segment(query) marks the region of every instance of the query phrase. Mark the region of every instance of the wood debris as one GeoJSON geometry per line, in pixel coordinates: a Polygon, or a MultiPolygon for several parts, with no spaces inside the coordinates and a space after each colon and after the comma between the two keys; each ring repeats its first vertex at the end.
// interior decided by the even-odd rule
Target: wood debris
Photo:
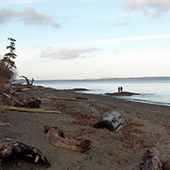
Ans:
{"type": "Polygon", "coordinates": [[[46,97],[50,99],[63,100],[73,101],[86,102],[92,103],[95,102],[90,100],[84,99],[85,100],[72,98],[58,97],[52,97],[48,96],[46,97]]]}
{"type": "Polygon", "coordinates": [[[0,105],[0,109],[3,110],[19,111],[24,112],[31,112],[35,113],[33,112],[38,113],[55,113],[59,114],[62,112],[55,110],[44,110],[29,108],[18,107],[10,106],[0,105]]]}
{"type": "Polygon", "coordinates": [[[22,154],[21,155],[29,160],[30,160],[34,163],[39,163],[37,164],[45,165],[47,167],[51,166],[50,165],[49,161],[47,159],[41,151],[34,147],[30,146],[26,144],[16,140],[12,138],[1,135],[0,136],[0,159],[3,159],[8,157],[13,154],[17,156],[18,154],[22,154]]]}
{"type": "Polygon", "coordinates": [[[144,151],[143,159],[141,163],[141,167],[140,165],[141,170],[163,170],[161,160],[160,162],[159,155],[159,151],[155,148],[154,147],[152,148],[146,149],[145,153],[144,151]]]}
{"type": "Polygon", "coordinates": [[[1,122],[0,121],[0,126],[11,126],[9,123],[1,122]]]}

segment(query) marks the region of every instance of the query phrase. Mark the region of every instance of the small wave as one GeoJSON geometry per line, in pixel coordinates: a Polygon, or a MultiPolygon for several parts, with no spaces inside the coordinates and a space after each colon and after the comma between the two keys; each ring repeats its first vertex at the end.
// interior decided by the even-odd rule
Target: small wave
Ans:
{"type": "Polygon", "coordinates": [[[124,97],[116,97],[119,98],[130,101],[144,103],[152,104],[161,105],[170,106],[170,103],[163,102],[159,102],[150,100],[143,99],[139,99],[124,97]]]}

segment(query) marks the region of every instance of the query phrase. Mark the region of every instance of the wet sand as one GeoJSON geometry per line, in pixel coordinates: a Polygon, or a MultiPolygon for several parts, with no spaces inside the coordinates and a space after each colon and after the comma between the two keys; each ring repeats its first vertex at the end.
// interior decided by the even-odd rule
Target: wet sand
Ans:
{"type": "MultiPolygon", "coordinates": [[[[9,124],[11,126],[4,126],[0,125],[0,133],[7,136],[14,138],[27,144],[38,148],[47,158],[51,164],[50,170],[112,170],[140,170],[139,166],[145,149],[151,147],[156,147],[160,153],[160,158],[162,161],[170,159],[170,107],[158,105],[140,103],[119,99],[112,96],[107,96],[77,93],[72,90],[56,90],[49,88],[38,87],[37,91],[30,91],[26,92],[29,96],[33,95],[42,101],[40,109],[47,110],[57,110],[62,112],[60,114],[50,113],[34,113],[15,111],[0,110],[0,122],[9,124]],[[59,148],[54,146],[50,143],[49,139],[45,138],[44,125],[54,124],[64,131],[67,134],[75,138],[81,138],[91,140],[91,149],[86,152],[82,153],[72,151],[65,148],[59,148]],[[125,120],[126,124],[118,133],[112,132],[107,129],[97,129],[93,127],[93,124],[100,120],[101,116],[106,112],[112,110],[118,110],[125,120]],[[87,101],[71,100],[64,100],[64,98],[79,99],[88,99],[87,101]],[[60,100],[55,98],[60,96],[60,100]]],[[[18,170],[43,169],[48,169],[44,167],[36,165],[17,158],[13,158],[2,162],[1,166],[3,170],[12,169],[18,170]]]]}

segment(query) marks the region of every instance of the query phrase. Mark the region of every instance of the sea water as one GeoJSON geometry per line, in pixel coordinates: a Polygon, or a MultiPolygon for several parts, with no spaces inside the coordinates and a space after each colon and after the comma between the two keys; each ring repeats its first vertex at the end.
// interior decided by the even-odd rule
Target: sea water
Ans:
{"type": "Polygon", "coordinates": [[[123,87],[123,91],[137,93],[139,93],[139,95],[127,96],[118,96],[118,98],[123,98],[123,99],[135,101],[140,102],[151,103],[170,106],[170,79],[123,79],[120,79],[116,80],[49,80],[35,81],[34,84],[37,85],[41,85],[45,87],[51,87],[57,89],[65,89],[84,88],[90,90],[88,91],[82,91],[82,93],[87,93],[105,95],[105,93],[113,93],[117,92],[118,87],[121,86],[123,87]]]}

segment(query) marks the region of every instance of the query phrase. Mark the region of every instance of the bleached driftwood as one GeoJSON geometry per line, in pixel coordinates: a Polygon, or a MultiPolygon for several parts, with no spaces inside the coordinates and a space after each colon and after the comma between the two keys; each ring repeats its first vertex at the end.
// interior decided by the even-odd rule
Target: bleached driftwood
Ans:
{"type": "Polygon", "coordinates": [[[43,110],[30,108],[16,107],[10,106],[0,105],[0,109],[3,110],[19,111],[23,112],[27,112],[40,113],[54,113],[59,114],[62,112],[55,110],[43,110]]]}
{"type": "Polygon", "coordinates": [[[20,91],[23,92],[30,91],[34,91],[38,89],[35,87],[33,88],[20,88],[20,91]]]}
{"type": "Polygon", "coordinates": [[[91,143],[92,142],[86,139],[85,140],[83,139],[75,139],[70,136],[66,134],[60,129],[57,126],[53,125],[48,126],[44,125],[45,130],[46,134],[46,138],[49,138],[50,139],[52,144],[58,147],[63,147],[74,151],[81,152],[87,151],[90,147],[91,143]]]}
{"type": "Polygon", "coordinates": [[[51,166],[50,165],[49,161],[47,159],[41,151],[34,147],[30,146],[26,144],[6,136],[0,135],[0,159],[3,159],[8,157],[13,154],[17,156],[19,154],[26,158],[30,160],[34,163],[36,163],[44,165],[47,167],[51,166]]]}
{"type": "Polygon", "coordinates": [[[141,170],[163,170],[161,161],[159,159],[159,151],[155,148],[148,148],[150,149],[146,149],[145,153],[144,151],[143,159],[140,165],[141,170]]]}
{"type": "Polygon", "coordinates": [[[1,92],[1,93],[4,97],[8,99],[7,101],[8,105],[17,106],[24,106],[24,104],[20,101],[15,98],[12,94],[8,93],[1,92]]]}
{"type": "Polygon", "coordinates": [[[63,100],[76,101],[85,102],[89,102],[90,103],[95,102],[90,100],[84,99],[83,100],[81,99],[67,98],[63,97],[52,97],[48,96],[46,97],[50,99],[63,100]]]}
{"type": "Polygon", "coordinates": [[[110,130],[116,132],[124,126],[122,125],[126,122],[125,121],[118,111],[109,111],[111,112],[107,112],[103,115],[101,120],[95,124],[94,125],[95,128],[105,128],[105,127],[110,130]]]}

